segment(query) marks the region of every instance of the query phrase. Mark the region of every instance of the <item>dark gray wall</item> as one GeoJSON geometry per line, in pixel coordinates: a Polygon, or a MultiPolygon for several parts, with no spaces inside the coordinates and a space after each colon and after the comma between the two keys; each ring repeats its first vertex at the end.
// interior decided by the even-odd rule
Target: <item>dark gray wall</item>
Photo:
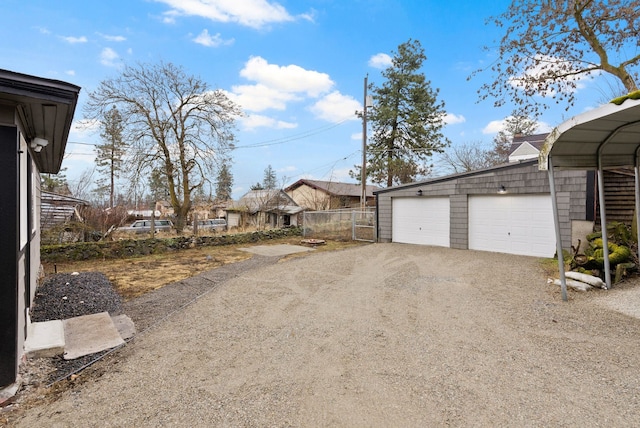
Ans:
{"type": "MultiPolygon", "coordinates": [[[[468,196],[497,194],[500,186],[505,186],[509,194],[550,194],[548,172],[538,170],[537,160],[508,165],[488,170],[444,177],[383,190],[377,194],[378,212],[378,242],[392,242],[392,198],[415,197],[418,189],[422,190],[422,197],[437,196],[450,196],[450,244],[452,248],[468,249],[468,196]]],[[[568,249],[571,245],[571,220],[585,220],[587,200],[587,171],[555,171],[555,177],[562,244],[568,249]]]]}

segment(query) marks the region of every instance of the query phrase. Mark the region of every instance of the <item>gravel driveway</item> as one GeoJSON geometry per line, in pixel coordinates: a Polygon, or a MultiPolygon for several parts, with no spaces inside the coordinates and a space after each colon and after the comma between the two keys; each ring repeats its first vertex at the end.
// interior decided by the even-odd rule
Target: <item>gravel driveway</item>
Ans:
{"type": "Polygon", "coordinates": [[[562,302],[557,287],[548,285],[536,258],[396,244],[375,244],[337,252],[319,253],[253,269],[231,279],[131,342],[110,370],[94,382],[79,385],[51,404],[30,409],[18,422],[18,426],[111,426],[115,427],[178,426],[416,426],[640,426],[640,320],[597,303],[599,291],[580,294],[569,292],[570,302],[562,302]]]}

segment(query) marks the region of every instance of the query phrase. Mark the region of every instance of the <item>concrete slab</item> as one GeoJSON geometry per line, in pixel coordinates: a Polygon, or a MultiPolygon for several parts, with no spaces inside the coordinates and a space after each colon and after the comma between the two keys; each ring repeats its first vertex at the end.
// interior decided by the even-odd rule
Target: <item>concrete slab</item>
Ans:
{"type": "Polygon", "coordinates": [[[125,344],[107,311],[102,313],[81,316],[68,319],[63,321],[65,333],[65,351],[63,357],[66,360],[74,359],[125,344]]]}
{"type": "Polygon", "coordinates": [[[53,320],[51,321],[29,323],[27,330],[27,337],[24,344],[25,355],[29,358],[45,358],[52,357],[63,354],[65,345],[65,336],[62,320],[53,320]]]}
{"type": "Polygon", "coordinates": [[[272,257],[277,256],[283,256],[303,252],[313,251],[315,249],[311,248],[302,246],[286,244],[280,244],[278,245],[267,245],[255,246],[247,248],[240,248],[240,250],[263,256],[268,256],[272,257]]]}
{"type": "Polygon", "coordinates": [[[134,323],[131,318],[126,315],[119,315],[117,316],[111,316],[112,320],[122,339],[126,340],[136,335],[136,329],[134,323]]]}
{"type": "Polygon", "coordinates": [[[19,375],[15,383],[0,389],[0,408],[12,402],[16,394],[21,387],[23,382],[21,377],[19,375]]]}

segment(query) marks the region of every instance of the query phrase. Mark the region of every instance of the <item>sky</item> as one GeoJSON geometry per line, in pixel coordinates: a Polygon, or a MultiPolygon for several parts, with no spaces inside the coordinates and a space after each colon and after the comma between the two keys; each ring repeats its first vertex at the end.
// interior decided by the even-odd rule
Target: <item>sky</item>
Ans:
{"type": "MultiPolygon", "coordinates": [[[[100,141],[99,132],[81,127],[88,92],[96,89],[102,80],[116,76],[125,64],[170,62],[203,79],[213,88],[222,90],[243,109],[245,115],[236,122],[236,148],[232,153],[233,195],[236,200],[264,177],[264,171],[270,164],[283,187],[303,178],[350,182],[349,171],[362,160],[362,124],[355,114],[363,105],[365,75],[375,86],[384,84],[381,74],[399,45],[413,38],[421,43],[427,58],[421,70],[444,103],[447,116],[443,134],[454,144],[477,144],[487,149],[514,105],[495,108],[490,100],[478,102],[477,90],[494,76],[486,71],[469,80],[472,71],[489,66],[497,57],[495,48],[502,33],[485,20],[506,10],[510,1],[473,2],[458,0],[115,0],[104,1],[70,0],[3,0],[0,6],[4,24],[0,27],[0,68],[75,84],[82,87],[63,166],[71,184],[96,164],[93,146],[100,141]]],[[[601,82],[587,81],[579,86],[578,102],[572,109],[550,108],[542,118],[538,132],[547,132],[570,117],[597,106],[602,100],[601,82]]],[[[446,173],[435,156],[436,173],[446,173]]]]}

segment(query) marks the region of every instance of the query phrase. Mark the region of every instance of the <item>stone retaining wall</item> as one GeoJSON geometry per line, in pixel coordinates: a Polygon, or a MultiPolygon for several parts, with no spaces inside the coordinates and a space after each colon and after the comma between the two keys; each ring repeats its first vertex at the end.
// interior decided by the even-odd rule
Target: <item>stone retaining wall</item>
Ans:
{"type": "Polygon", "coordinates": [[[85,260],[98,258],[111,259],[140,256],[198,247],[251,243],[280,238],[302,235],[302,228],[285,228],[245,233],[208,236],[180,236],[171,238],[127,239],[110,242],[88,242],[41,246],[41,262],[60,262],[72,260],[85,260]]]}

